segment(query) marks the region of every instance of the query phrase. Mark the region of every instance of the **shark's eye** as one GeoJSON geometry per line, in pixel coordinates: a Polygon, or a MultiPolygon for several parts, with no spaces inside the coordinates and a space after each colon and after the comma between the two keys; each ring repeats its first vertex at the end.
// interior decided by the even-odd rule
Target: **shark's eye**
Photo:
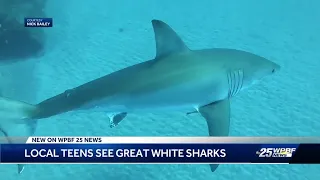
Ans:
{"type": "Polygon", "coordinates": [[[276,72],[275,71],[275,69],[272,69],[272,73],[276,72]]]}

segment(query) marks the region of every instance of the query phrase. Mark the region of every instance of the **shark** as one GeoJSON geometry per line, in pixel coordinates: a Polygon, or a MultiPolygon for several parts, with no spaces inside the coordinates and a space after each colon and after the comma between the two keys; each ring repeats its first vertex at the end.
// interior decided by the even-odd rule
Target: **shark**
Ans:
{"type": "MultiPolygon", "coordinates": [[[[9,137],[15,123],[25,125],[28,137],[34,135],[38,120],[47,118],[64,113],[85,110],[92,110],[105,112],[109,116],[110,127],[115,127],[131,113],[148,112],[164,112],[179,111],[189,114],[196,113],[201,115],[207,124],[209,136],[229,136],[230,124],[230,99],[267,76],[271,75],[280,70],[279,65],[261,56],[248,52],[236,49],[218,48],[191,50],[171,27],[161,20],[153,19],[152,24],[155,38],[156,54],[154,58],[122,69],[63,92],[37,104],[31,104],[17,100],[4,97],[0,98],[0,130],[7,138],[10,144],[15,142],[9,137]],[[7,124],[11,124],[10,128],[5,128],[7,124]]],[[[213,173],[217,168],[218,164],[210,164],[210,168],[213,173]]],[[[18,169],[19,174],[23,171],[24,165],[19,163],[18,169]]]]}

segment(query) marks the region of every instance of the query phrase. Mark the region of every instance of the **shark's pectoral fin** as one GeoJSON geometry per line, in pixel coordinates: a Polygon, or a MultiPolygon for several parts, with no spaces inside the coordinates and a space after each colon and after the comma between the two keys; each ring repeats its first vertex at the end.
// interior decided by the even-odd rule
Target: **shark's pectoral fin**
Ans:
{"type": "Polygon", "coordinates": [[[110,122],[110,128],[112,128],[118,125],[127,115],[127,113],[125,112],[120,113],[108,114],[110,122]]]}
{"type": "Polygon", "coordinates": [[[158,20],[152,20],[152,23],[154,31],[156,44],[156,59],[158,59],[161,57],[167,56],[173,53],[181,52],[186,51],[190,51],[189,49],[182,40],[172,28],[168,25],[162,21],[158,20]]]}
{"type": "MultiPolygon", "coordinates": [[[[230,104],[229,99],[224,99],[226,100],[223,100],[206,105],[199,108],[199,112],[206,120],[209,132],[209,136],[227,136],[229,135],[230,115],[230,104]]],[[[214,172],[218,166],[218,164],[210,164],[211,171],[214,172]]]]}
{"type": "Polygon", "coordinates": [[[229,99],[224,99],[226,100],[223,100],[206,105],[199,108],[199,113],[206,119],[208,127],[209,132],[209,136],[227,136],[229,135],[230,115],[230,104],[229,99]]]}

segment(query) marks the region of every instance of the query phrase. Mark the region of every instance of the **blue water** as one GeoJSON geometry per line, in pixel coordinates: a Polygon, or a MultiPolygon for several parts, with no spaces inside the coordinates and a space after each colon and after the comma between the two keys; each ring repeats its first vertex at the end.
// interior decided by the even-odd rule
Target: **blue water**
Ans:
{"type": "MultiPolygon", "coordinates": [[[[201,0],[197,1],[149,0],[130,1],[126,0],[100,0],[90,1],[68,0],[50,0],[45,9],[49,17],[54,17],[54,27],[46,30],[47,41],[45,54],[40,58],[1,67],[0,85],[4,87],[3,94],[15,98],[35,103],[55,95],[65,90],[125,67],[154,57],[155,53],[154,37],[150,20],[156,18],[166,22],[177,31],[191,49],[219,47],[243,49],[266,57],[283,66],[280,72],[240,94],[232,100],[231,136],[320,136],[320,85],[319,81],[320,73],[320,22],[320,3],[316,0],[266,0],[262,1],[250,0],[201,0]]],[[[320,165],[221,165],[215,173],[211,173],[207,165],[28,165],[22,175],[17,174],[16,165],[0,165],[0,179],[11,180],[65,180],[69,179],[86,180],[99,179],[110,180],[180,180],[209,180],[320,180],[320,165]]],[[[92,112],[59,115],[39,122],[36,135],[57,135],[62,136],[75,135],[88,136],[92,135],[107,136],[207,136],[206,122],[199,116],[186,117],[183,113],[151,114],[141,115],[130,114],[116,129],[110,129],[106,114],[92,112]]]]}

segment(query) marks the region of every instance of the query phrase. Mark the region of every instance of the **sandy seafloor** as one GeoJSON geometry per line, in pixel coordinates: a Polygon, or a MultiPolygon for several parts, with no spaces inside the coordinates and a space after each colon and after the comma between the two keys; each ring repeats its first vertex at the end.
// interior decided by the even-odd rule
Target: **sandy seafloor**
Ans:
{"type": "MultiPolygon", "coordinates": [[[[0,67],[2,72],[1,83],[5,88],[7,95],[34,103],[96,78],[127,66],[153,58],[155,54],[154,37],[150,20],[155,18],[167,22],[178,32],[191,49],[218,47],[242,49],[264,56],[282,65],[281,71],[242,93],[232,100],[231,136],[320,136],[320,70],[320,23],[316,23],[320,18],[320,3],[316,0],[266,0],[262,1],[250,0],[201,0],[197,1],[147,0],[130,1],[126,0],[99,0],[91,1],[67,0],[50,0],[46,9],[49,17],[54,17],[54,27],[46,30],[48,41],[45,55],[40,59],[35,59],[9,66],[0,67]]],[[[207,165],[28,165],[23,173],[18,175],[16,165],[0,165],[0,180],[68,180],[72,179],[83,180],[151,180],[210,180],[320,180],[320,165],[221,165],[215,173],[211,173],[207,165]]],[[[110,130],[108,119],[104,113],[87,112],[65,114],[40,121],[36,135],[66,136],[71,135],[88,136],[92,135],[103,136],[207,136],[206,122],[198,115],[187,117],[180,112],[161,114],[130,114],[120,126],[110,130]]]]}

